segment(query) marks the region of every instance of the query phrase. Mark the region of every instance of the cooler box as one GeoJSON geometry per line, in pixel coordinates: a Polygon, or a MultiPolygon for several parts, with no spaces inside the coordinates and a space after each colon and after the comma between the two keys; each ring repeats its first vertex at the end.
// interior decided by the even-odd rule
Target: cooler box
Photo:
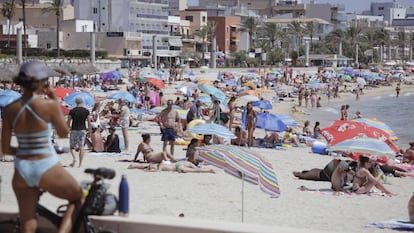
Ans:
{"type": "Polygon", "coordinates": [[[315,141],[312,146],[311,149],[313,153],[321,154],[326,155],[328,154],[327,147],[327,145],[325,143],[317,141],[315,141]]]}

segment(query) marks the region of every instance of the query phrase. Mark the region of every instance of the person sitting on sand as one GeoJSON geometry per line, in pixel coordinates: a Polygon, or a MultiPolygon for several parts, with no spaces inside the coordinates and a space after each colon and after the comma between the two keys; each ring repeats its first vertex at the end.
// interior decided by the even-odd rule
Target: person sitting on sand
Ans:
{"type": "Polygon", "coordinates": [[[284,133],[283,137],[283,141],[286,143],[291,143],[298,147],[300,146],[300,145],[297,138],[296,134],[293,129],[292,127],[289,127],[287,131],[284,133]]]}
{"type": "Polygon", "coordinates": [[[199,161],[200,162],[196,157],[196,148],[199,144],[199,143],[198,139],[194,138],[192,139],[191,139],[190,143],[187,147],[186,151],[186,155],[187,161],[191,162],[195,165],[198,165],[199,161]]]}
{"type": "Polygon", "coordinates": [[[105,152],[110,152],[119,153],[121,152],[120,145],[120,141],[118,136],[115,132],[116,130],[114,126],[111,126],[109,129],[109,134],[104,144],[105,152]]]}
{"type": "Polygon", "coordinates": [[[368,169],[371,167],[371,163],[369,158],[364,156],[360,156],[359,158],[358,165],[358,169],[354,177],[353,182],[352,191],[353,191],[358,194],[364,194],[369,193],[374,186],[384,193],[387,194],[392,195],[392,193],[381,184],[380,178],[375,178],[368,169]]]}
{"type": "Polygon", "coordinates": [[[243,146],[247,146],[247,142],[248,136],[246,131],[241,129],[241,127],[237,126],[234,133],[236,137],[235,139],[231,139],[231,143],[232,145],[243,146]]]}
{"type": "Polygon", "coordinates": [[[151,140],[151,136],[148,134],[142,134],[142,140],[143,140],[139,145],[137,149],[137,151],[134,158],[134,161],[137,161],[138,155],[142,152],[145,161],[152,163],[158,163],[164,160],[169,161],[167,160],[175,161],[177,161],[176,160],[173,155],[166,151],[155,153],[153,148],[150,145],[151,140]]]}
{"type": "Polygon", "coordinates": [[[216,172],[212,169],[208,168],[201,168],[196,166],[192,163],[188,161],[180,161],[176,162],[172,162],[174,163],[169,162],[153,163],[133,163],[128,166],[128,169],[140,169],[152,171],[175,171],[181,173],[214,173],[216,172]]]}
{"type": "Polygon", "coordinates": [[[413,165],[414,165],[414,142],[410,142],[409,144],[410,146],[405,152],[403,155],[403,162],[406,163],[413,165]]]}
{"type": "Polygon", "coordinates": [[[200,145],[201,146],[205,146],[212,145],[211,139],[212,141],[212,135],[204,135],[203,140],[200,145]]]}

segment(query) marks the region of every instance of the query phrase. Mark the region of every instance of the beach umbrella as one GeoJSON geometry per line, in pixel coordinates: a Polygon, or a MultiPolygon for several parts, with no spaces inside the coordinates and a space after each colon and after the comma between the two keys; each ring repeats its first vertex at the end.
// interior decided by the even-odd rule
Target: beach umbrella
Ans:
{"type": "Polygon", "coordinates": [[[224,93],[219,89],[213,86],[205,84],[199,84],[198,87],[201,91],[209,95],[212,95],[214,99],[219,100],[221,104],[226,105],[227,103],[226,97],[224,93]]]}
{"type": "Polygon", "coordinates": [[[228,129],[228,128],[218,124],[214,123],[205,123],[207,124],[202,124],[195,126],[190,129],[187,130],[187,132],[192,133],[206,135],[213,135],[224,138],[228,138],[232,139],[237,137],[228,129]]]}
{"type": "Polygon", "coordinates": [[[354,138],[342,141],[332,146],[329,146],[328,149],[330,151],[335,151],[352,152],[368,154],[382,156],[382,155],[392,157],[396,155],[395,151],[392,150],[385,142],[378,139],[362,137],[354,138]]]}
{"type": "Polygon", "coordinates": [[[252,90],[243,90],[238,93],[239,96],[250,95],[257,96],[257,97],[259,96],[257,92],[258,91],[252,90]]]}
{"type": "Polygon", "coordinates": [[[244,95],[240,97],[239,98],[237,98],[245,104],[249,102],[259,101],[260,100],[257,96],[251,95],[244,95]]]}
{"type": "MultiPolygon", "coordinates": [[[[250,182],[254,184],[258,184],[261,190],[272,197],[279,197],[280,195],[279,183],[271,164],[262,157],[250,149],[245,147],[240,147],[228,145],[212,145],[196,148],[199,153],[199,158],[204,161],[210,164],[225,170],[227,172],[237,177],[250,182]]],[[[242,191],[242,196],[244,191],[244,185],[242,191]]],[[[242,199],[242,207],[243,205],[243,197],[242,199]]]]}
{"type": "Polygon", "coordinates": [[[130,93],[125,91],[121,91],[113,93],[108,96],[109,99],[121,99],[126,101],[130,103],[137,103],[137,101],[135,97],[130,93]]]}
{"type": "Polygon", "coordinates": [[[212,103],[211,97],[209,96],[200,96],[200,97],[195,100],[197,101],[201,101],[203,103],[208,104],[212,103]]]}
{"type": "Polygon", "coordinates": [[[55,90],[55,94],[62,99],[63,99],[70,94],[75,91],[73,88],[66,88],[60,87],[56,87],[55,90]]]}
{"type": "Polygon", "coordinates": [[[165,83],[161,80],[156,78],[146,78],[146,81],[151,84],[159,88],[163,88],[165,87],[165,83]]]}
{"type": "Polygon", "coordinates": [[[247,82],[245,83],[244,83],[240,86],[245,87],[249,87],[254,90],[257,88],[257,85],[252,82],[247,82]]]}
{"type": "Polygon", "coordinates": [[[189,86],[182,86],[175,88],[186,96],[191,96],[193,92],[193,88],[189,86]]]}
{"type": "Polygon", "coordinates": [[[77,91],[79,92],[74,92],[70,94],[64,98],[64,102],[70,106],[71,107],[77,106],[75,101],[77,97],[81,97],[83,100],[83,104],[86,106],[92,106],[96,103],[95,102],[94,96],[87,92],[83,92],[77,91]]]}
{"type": "Polygon", "coordinates": [[[70,111],[70,108],[66,107],[68,106],[60,105],[60,107],[62,111],[63,115],[68,115],[70,111]]]}
{"type": "Polygon", "coordinates": [[[374,118],[358,118],[353,120],[354,121],[365,123],[369,125],[382,130],[388,133],[390,140],[395,141],[399,140],[398,139],[398,138],[393,130],[386,124],[385,123],[374,118]]]}
{"type": "Polygon", "coordinates": [[[378,139],[386,143],[394,152],[398,152],[400,150],[390,141],[388,133],[380,129],[371,126],[367,124],[355,121],[341,120],[336,120],[329,126],[321,129],[321,134],[326,140],[328,145],[335,145],[343,141],[354,138],[371,138],[378,139]]]}
{"type": "Polygon", "coordinates": [[[2,90],[4,91],[0,91],[0,107],[4,107],[20,98],[21,98],[21,94],[15,91],[11,90],[2,90]]]}
{"type": "Polygon", "coordinates": [[[284,114],[273,114],[277,117],[287,126],[290,127],[295,127],[299,126],[299,123],[294,120],[291,116],[284,114]]]}
{"type": "MultiPolygon", "coordinates": [[[[163,105],[165,106],[161,106],[155,107],[150,109],[149,111],[155,113],[159,113],[163,110],[167,108],[169,106],[163,105]]],[[[172,105],[173,109],[178,110],[182,110],[182,108],[181,107],[177,105],[173,105],[173,107],[172,105]]]]}
{"type": "Polygon", "coordinates": [[[252,106],[257,107],[259,107],[261,109],[272,109],[272,105],[270,101],[266,100],[261,100],[253,102],[252,101],[252,106]]]}
{"type": "Polygon", "coordinates": [[[263,129],[267,131],[272,131],[277,132],[286,131],[288,128],[288,126],[280,119],[275,115],[274,114],[258,112],[258,119],[256,123],[256,127],[259,128],[263,129]]]}
{"type": "Polygon", "coordinates": [[[226,145],[210,145],[212,146],[199,147],[198,149],[200,158],[214,165],[224,169],[227,171],[229,167],[233,169],[229,169],[231,174],[241,178],[243,174],[251,183],[259,184],[262,191],[274,197],[279,197],[280,191],[278,184],[278,180],[270,163],[250,149],[249,148],[226,145]],[[239,173],[233,173],[235,169],[239,173]]]}

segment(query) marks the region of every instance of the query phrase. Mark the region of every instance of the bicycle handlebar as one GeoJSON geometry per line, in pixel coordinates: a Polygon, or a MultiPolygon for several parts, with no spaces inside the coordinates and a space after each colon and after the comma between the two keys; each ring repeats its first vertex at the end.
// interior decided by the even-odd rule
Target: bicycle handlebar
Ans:
{"type": "Polygon", "coordinates": [[[115,170],[107,168],[101,167],[101,168],[94,169],[88,168],[87,170],[86,168],[84,172],[88,174],[92,174],[95,177],[101,177],[105,179],[111,179],[115,177],[115,170]]]}

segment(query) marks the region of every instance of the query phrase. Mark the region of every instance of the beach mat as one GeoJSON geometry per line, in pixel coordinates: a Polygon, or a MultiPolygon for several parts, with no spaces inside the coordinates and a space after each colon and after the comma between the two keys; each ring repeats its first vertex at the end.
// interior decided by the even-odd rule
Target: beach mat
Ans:
{"type": "Polygon", "coordinates": [[[394,220],[389,220],[377,222],[370,223],[365,226],[368,227],[373,227],[383,229],[391,229],[401,231],[414,231],[414,224],[413,224],[406,220],[398,220],[392,219],[394,220]]]}

